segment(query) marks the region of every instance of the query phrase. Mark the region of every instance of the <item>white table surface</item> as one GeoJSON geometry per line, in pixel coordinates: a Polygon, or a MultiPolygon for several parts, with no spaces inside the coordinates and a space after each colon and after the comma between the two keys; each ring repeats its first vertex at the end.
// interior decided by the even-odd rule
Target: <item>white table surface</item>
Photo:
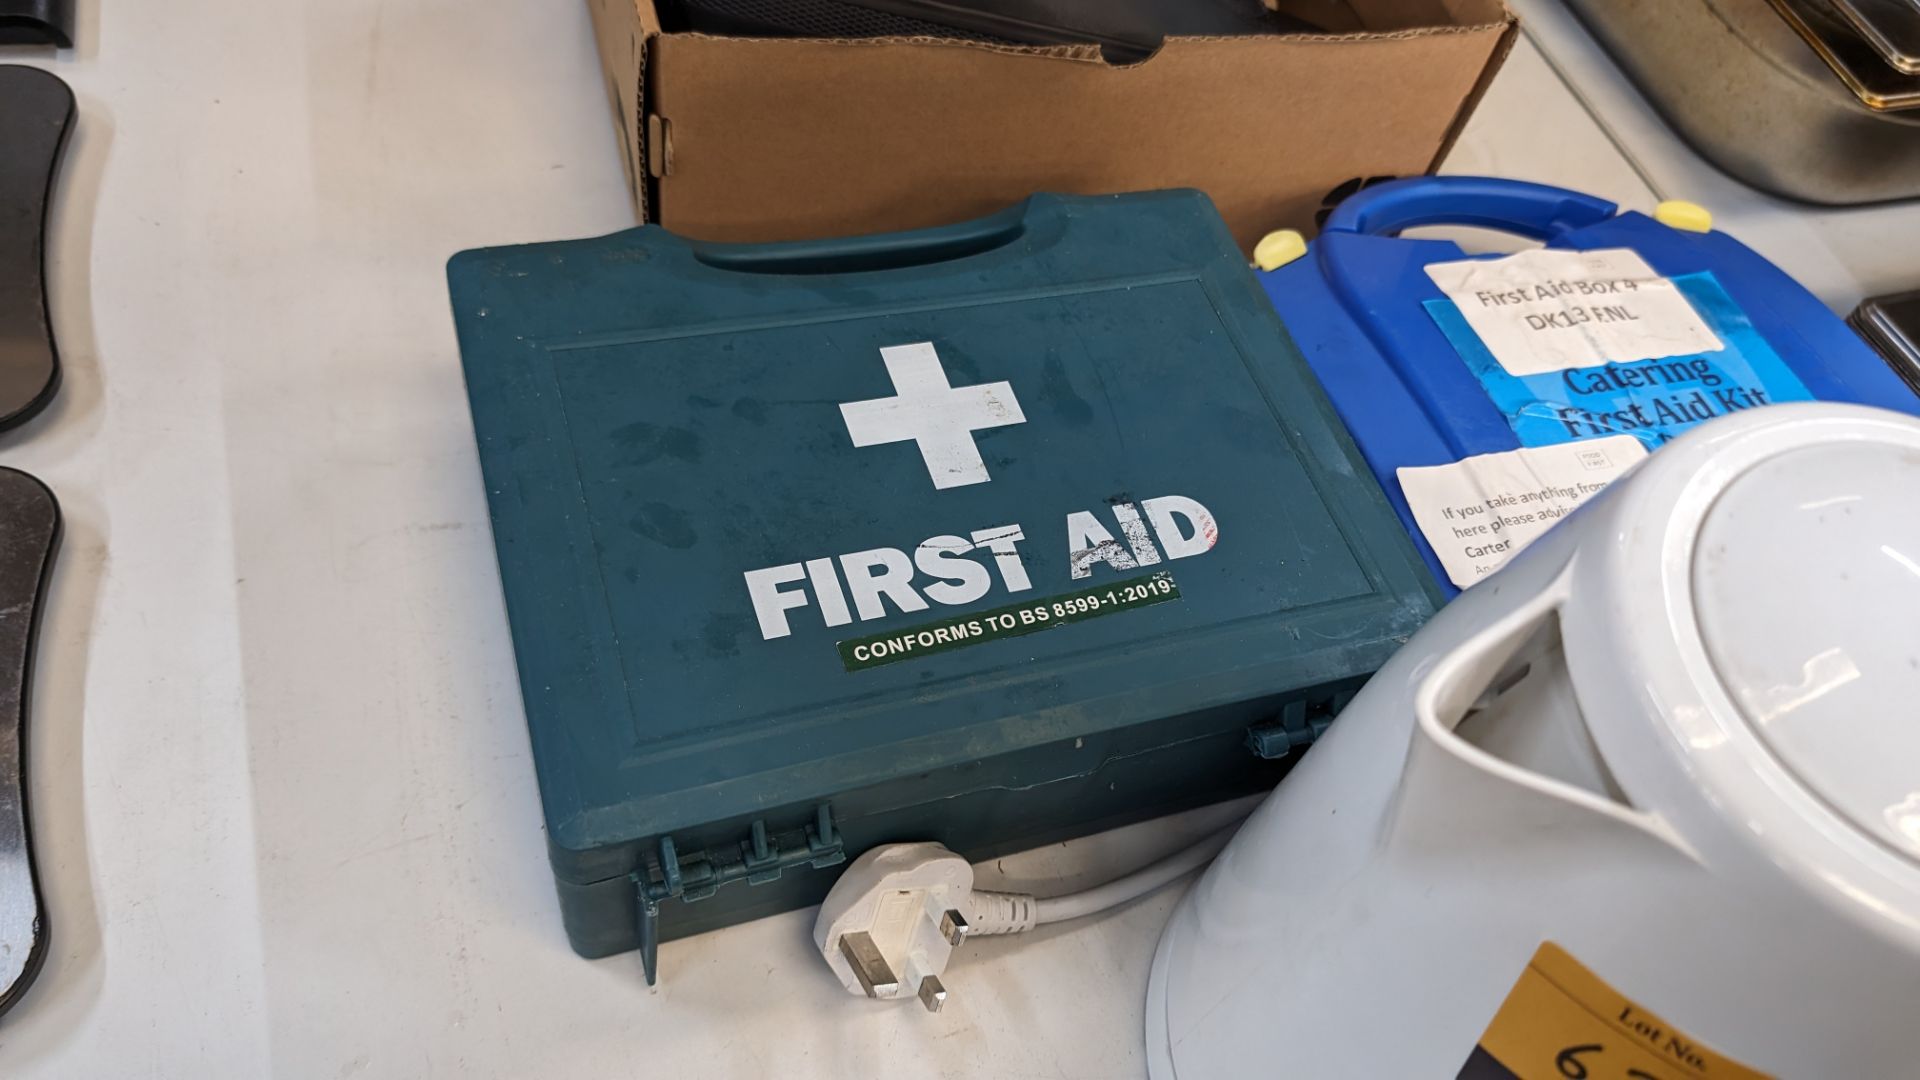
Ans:
{"type": "MultiPolygon", "coordinates": [[[[848,997],[813,955],[805,911],[663,947],[663,984],[647,989],[634,954],[588,963],[570,954],[560,928],[441,266],[462,247],[597,234],[632,224],[584,6],[576,0],[344,0],[114,4],[83,0],[78,50],[0,54],[55,69],[76,88],[82,113],[63,173],[50,250],[67,385],[46,416],[0,440],[0,462],[35,472],[58,492],[68,523],[38,664],[32,747],[34,821],[54,945],[35,989],[0,1025],[0,1077],[819,1077],[1119,1078],[1143,1075],[1140,1013],[1150,955],[1178,888],[1085,923],[970,944],[946,980],[955,995],[944,1014],[848,997]]],[[[1543,52],[1523,40],[1466,133],[1449,167],[1561,182],[1647,209],[1657,194],[1692,194],[1844,308],[1894,275],[1869,238],[1917,221],[1911,209],[1840,214],[1838,232],[1690,164],[1561,14],[1539,0],[1543,52]],[[1592,119],[1542,55],[1575,76],[1609,121],[1592,119]]],[[[1047,890],[1090,880],[1207,830],[1204,814],[1028,854],[987,870],[1047,890]]]]}

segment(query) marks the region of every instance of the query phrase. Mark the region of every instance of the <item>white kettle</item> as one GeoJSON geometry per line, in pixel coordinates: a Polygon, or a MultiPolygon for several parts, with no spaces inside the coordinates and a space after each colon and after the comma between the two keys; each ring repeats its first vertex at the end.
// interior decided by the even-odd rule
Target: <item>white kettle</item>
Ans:
{"type": "Polygon", "coordinates": [[[1444,610],[1375,676],[1182,901],[1156,953],[1145,1018],[1154,1080],[1466,1078],[1722,1080],[1766,1075],[1857,1080],[1920,1078],[1920,422],[1874,409],[1819,404],[1772,406],[1716,421],[1674,441],[1444,610]]]}

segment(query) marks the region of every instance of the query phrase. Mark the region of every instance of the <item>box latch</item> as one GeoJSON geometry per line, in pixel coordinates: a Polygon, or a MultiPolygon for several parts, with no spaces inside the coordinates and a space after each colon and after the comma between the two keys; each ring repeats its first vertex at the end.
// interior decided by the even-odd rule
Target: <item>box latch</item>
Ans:
{"type": "Polygon", "coordinates": [[[1345,689],[1324,698],[1295,700],[1284,705],[1276,718],[1254,725],[1248,729],[1245,743],[1257,757],[1268,760],[1284,759],[1296,748],[1308,746],[1323,734],[1338,714],[1355,696],[1356,690],[1345,689]]]}

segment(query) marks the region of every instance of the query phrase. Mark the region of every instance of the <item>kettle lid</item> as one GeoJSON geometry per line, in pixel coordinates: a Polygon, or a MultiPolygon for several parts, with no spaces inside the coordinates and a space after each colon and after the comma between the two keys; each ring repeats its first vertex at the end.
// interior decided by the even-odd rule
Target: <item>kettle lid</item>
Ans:
{"type": "Polygon", "coordinates": [[[1876,437],[1843,437],[1784,449],[1734,476],[1707,510],[1694,543],[1691,578],[1694,613],[1713,675],[1781,770],[1857,828],[1905,859],[1920,862],[1920,450],[1876,437]]]}

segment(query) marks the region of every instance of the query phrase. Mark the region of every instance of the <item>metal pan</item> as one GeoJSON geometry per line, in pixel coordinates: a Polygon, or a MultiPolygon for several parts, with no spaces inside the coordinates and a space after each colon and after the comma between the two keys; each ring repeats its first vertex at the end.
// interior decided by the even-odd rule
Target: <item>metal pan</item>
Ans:
{"type": "MultiPolygon", "coordinates": [[[[1824,0],[1772,0],[1776,9],[1840,78],[1861,102],[1878,113],[1920,108],[1920,77],[1893,66],[1835,7],[1824,0]]],[[[1915,13],[1914,22],[1920,25],[1920,13],[1915,13]]]]}
{"type": "Polygon", "coordinates": [[[1833,7],[1874,50],[1893,68],[1909,74],[1920,74],[1920,4],[1913,0],[1834,0],[1833,7]]]}
{"type": "Polygon", "coordinates": [[[1747,184],[1781,196],[1830,206],[1920,197],[1920,110],[1876,112],[1861,101],[1767,0],[1568,0],[1569,5],[1682,137],[1711,162],[1747,184]]]}

